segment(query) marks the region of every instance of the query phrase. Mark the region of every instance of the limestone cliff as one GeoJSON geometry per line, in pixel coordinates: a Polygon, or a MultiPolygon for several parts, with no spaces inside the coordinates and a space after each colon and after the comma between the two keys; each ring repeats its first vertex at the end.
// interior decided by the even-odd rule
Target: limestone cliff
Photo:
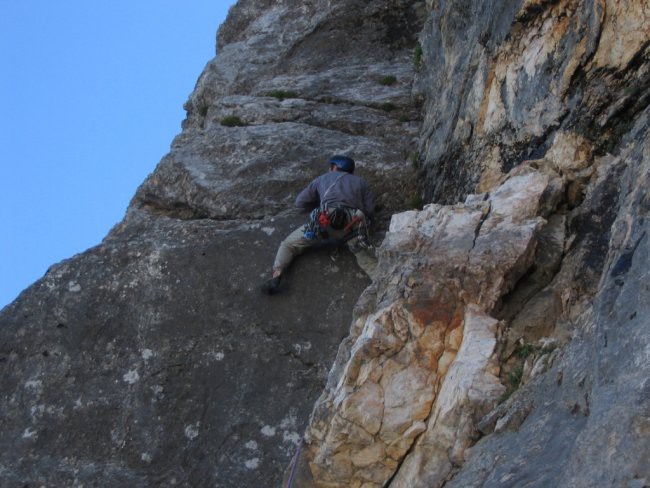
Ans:
{"type": "Polygon", "coordinates": [[[426,95],[420,146],[426,200],[465,204],[445,207],[430,204],[423,211],[396,215],[380,250],[379,276],[365,292],[325,390],[315,408],[299,464],[301,484],[321,486],[645,486],[649,481],[648,327],[646,285],[648,150],[650,12],[643,2],[460,2],[430,3],[427,21],[420,38],[423,53],[413,91],[426,95]]]}
{"type": "Polygon", "coordinates": [[[186,105],[187,118],[169,153],[137,191],[123,221],[96,247],[55,266],[0,314],[2,389],[0,480],[2,486],[280,486],[283,477],[295,487],[578,486],[642,487],[650,484],[650,290],[648,286],[650,143],[650,8],[639,0],[475,1],[239,0],[218,33],[219,56],[208,63],[186,105]],[[281,238],[305,218],[291,210],[292,199],[336,151],[352,155],[376,192],[378,209],[375,237],[380,266],[372,284],[359,272],[349,254],[322,250],[297,261],[281,295],[266,298],[257,291],[281,238]]]}

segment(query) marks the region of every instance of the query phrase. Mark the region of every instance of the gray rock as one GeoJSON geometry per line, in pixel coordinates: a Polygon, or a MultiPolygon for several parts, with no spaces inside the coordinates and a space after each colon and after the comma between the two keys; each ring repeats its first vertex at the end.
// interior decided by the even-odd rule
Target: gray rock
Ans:
{"type": "Polygon", "coordinates": [[[111,235],[102,245],[50,269],[48,274],[2,313],[3,413],[2,485],[44,484],[63,487],[75,484],[148,485],[224,486],[268,484],[277,485],[301,435],[310,407],[322,388],[331,359],[347,329],[352,306],[366,282],[350,255],[342,254],[333,262],[327,251],[307,257],[295,267],[280,297],[264,297],[258,289],[279,238],[301,219],[282,217],[265,222],[157,219],[144,216],[142,225],[132,225],[111,235]]]}
{"type": "MultiPolygon", "coordinates": [[[[506,385],[508,374],[521,367],[523,381],[510,398],[479,419],[460,411],[463,444],[442,452],[414,483],[435,479],[446,486],[590,486],[640,487],[648,485],[650,450],[648,232],[650,53],[646,2],[639,0],[522,1],[310,0],[239,0],[218,33],[218,56],[207,64],[185,106],[188,115],[167,156],[139,188],[125,216],[100,245],[59,264],[0,313],[1,420],[0,486],[278,486],[305,427],[308,414],[322,389],[334,390],[360,328],[350,317],[370,314],[375,305],[418,287],[417,276],[403,284],[399,265],[371,287],[345,252],[332,261],[327,250],[304,257],[294,267],[282,295],[270,298],[256,293],[281,238],[304,219],[289,211],[295,192],[324,169],[326,158],[336,151],[352,154],[377,194],[376,239],[379,243],[392,214],[428,203],[455,204],[476,191],[492,193],[514,167],[536,167],[552,179],[540,202],[539,239],[501,282],[493,283],[501,302],[489,305],[501,321],[495,329],[495,372],[506,385]],[[533,352],[523,359],[514,351],[522,339],[533,352]]],[[[482,243],[479,229],[462,243],[479,248],[466,272],[488,266],[493,247],[514,240],[510,234],[482,243]]],[[[353,461],[361,468],[383,453],[363,449],[336,460],[343,471],[353,461]]],[[[404,467],[393,459],[383,472],[359,469],[363,480],[398,472],[404,467]]],[[[404,440],[418,446],[424,423],[418,419],[404,434],[404,440]]],[[[417,267],[424,263],[418,247],[404,250],[417,267]]],[[[400,404],[398,381],[390,386],[391,406],[400,404]]],[[[365,413],[348,398],[338,398],[355,415],[365,413]]],[[[299,479],[309,479],[310,465],[300,465],[299,479]]],[[[369,438],[353,428],[347,434],[367,443],[369,438]]],[[[466,205],[479,206],[489,197],[471,197],[466,205]]],[[[441,251],[435,258],[445,264],[450,258],[441,251]]],[[[474,391],[473,402],[489,404],[474,391]]]]}
{"type": "Polygon", "coordinates": [[[0,356],[3,421],[0,425],[0,486],[278,486],[305,427],[309,411],[324,385],[338,345],[347,332],[354,303],[368,282],[349,253],[324,250],[303,257],[292,269],[279,296],[266,297],[257,288],[268,275],[279,241],[306,218],[290,211],[297,192],[314,177],[328,169],[326,159],[334,153],[348,153],[358,161],[358,173],[370,180],[378,200],[377,233],[395,210],[411,205],[420,188],[408,156],[417,150],[420,114],[411,97],[413,72],[410,54],[424,17],[421,1],[351,2],[347,3],[243,0],[233,7],[219,34],[219,56],[208,63],[185,107],[188,115],[168,154],[139,188],[124,218],[100,245],[55,266],[0,314],[0,356]],[[226,116],[237,116],[235,127],[224,125],[226,116]],[[397,80],[388,86],[380,81],[389,74],[397,80]]]}
{"type": "MultiPolygon", "coordinates": [[[[648,149],[650,142],[650,110],[646,110],[621,145],[619,157],[626,162],[616,192],[623,196],[615,207],[616,219],[614,227],[623,226],[627,230],[622,241],[612,240],[599,290],[590,307],[576,323],[575,336],[551,368],[520,392],[518,396],[535,405],[515,432],[503,432],[485,437],[472,450],[472,454],[459,472],[446,486],[456,487],[477,486],[573,486],[580,487],[603,486],[643,486],[650,473],[649,457],[650,453],[650,401],[648,377],[649,309],[647,274],[650,247],[647,192],[650,164],[648,149]]],[[[513,413],[505,413],[504,422],[513,413]]]]}

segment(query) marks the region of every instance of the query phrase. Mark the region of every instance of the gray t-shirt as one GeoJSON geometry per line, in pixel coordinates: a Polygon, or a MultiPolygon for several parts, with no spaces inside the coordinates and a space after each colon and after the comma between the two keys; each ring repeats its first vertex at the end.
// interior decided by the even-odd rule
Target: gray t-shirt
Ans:
{"type": "Polygon", "coordinates": [[[309,210],[323,204],[339,204],[361,210],[369,219],[373,215],[374,207],[372,194],[368,185],[364,179],[355,175],[339,171],[331,171],[316,178],[304,189],[298,195],[295,202],[296,206],[309,210]]]}

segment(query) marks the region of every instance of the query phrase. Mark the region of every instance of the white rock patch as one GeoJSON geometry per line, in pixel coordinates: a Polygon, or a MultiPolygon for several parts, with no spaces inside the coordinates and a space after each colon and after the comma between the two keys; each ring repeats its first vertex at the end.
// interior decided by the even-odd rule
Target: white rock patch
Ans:
{"type": "Polygon", "coordinates": [[[295,415],[290,415],[286,417],[281,421],[280,426],[283,429],[287,429],[291,427],[296,427],[297,423],[297,419],[295,415]]]}
{"type": "Polygon", "coordinates": [[[259,458],[251,458],[253,459],[246,460],[244,464],[247,469],[251,470],[259,468],[260,460],[259,458]]]}
{"type": "Polygon", "coordinates": [[[308,351],[310,350],[312,346],[310,342],[306,342],[304,343],[297,343],[293,344],[293,347],[297,354],[299,354],[304,351],[308,351]]]}
{"type": "Polygon", "coordinates": [[[132,384],[136,383],[139,379],[139,375],[137,371],[138,370],[131,370],[124,374],[123,376],[123,380],[128,383],[132,384]]]}
{"type": "Polygon", "coordinates": [[[30,411],[32,417],[37,416],[37,415],[42,416],[45,411],[45,405],[41,404],[40,405],[36,405],[31,407],[30,411]]]}
{"type": "Polygon", "coordinates": [[[266,436],[269,437],[270,437],[274,436],[276,432],[276,428],[273,427],[268,425],[266,425],[261,429],[261,433],[266,436]]]}
{"type": "Polygon", "coordinates": [[[30,380],[25,383],[25,389],[37,390],[41,390],[43,385],[41,380],[30,380]]]}
{"type": "Polygon", "coordinates": [[[283,436],[283,441],[285,442],[289,442],[296,445],[298,444],[300,440],[300,436],[297,432],[291,431],[284,431],[283,436]]]}
{"type": "Polygon", "coordinates": [[[220,351],[216,352],[205,353],[217,361],[221,361],[224,359],[225,355],[223,352],[220,351]]]}
{"type": "Polygon", "coordinates": [[[33,431],[29,428],[28,428],[26,429],[25,429],[22,435],[22,438],[27,439],[36,437],[37,431],[33,431]]]}
{"type": "Polygon", "coordinates": [[[73,281],[70,281],[68,284],[68,291],[75,293],[76,293],[80,292],[82,288],[81,287],[79,284],[73,281]]]}
{"type": "Polygon", "coordinates": [[[184,431],[185,435],[188,439],[192,440],[197,437],[198,437],[199,433],[199,423],[195,424],[197,425],[189,425],[185,427],[184,431]]]}

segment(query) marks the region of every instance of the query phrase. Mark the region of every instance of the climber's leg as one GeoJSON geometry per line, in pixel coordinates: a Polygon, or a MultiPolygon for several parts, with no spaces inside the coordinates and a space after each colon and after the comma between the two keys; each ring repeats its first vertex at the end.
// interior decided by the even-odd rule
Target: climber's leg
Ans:
{"type": "Polygon", "coordinates": [[[316,240],[309,240],[304,238],[303,233],[303,225],[288,235],[279,246],[273,266],[272,278],[266,281],[262,286],[262,292],[269,294],[273,294],[278,292],[280,282],[282,273],[287,269],[295,257],[301,254],[307,249],[316,244],[316,240]]]}
{"type": "Polygon", "coordinates": [[[303,227],[301,226],[295,230],[285,238],[279,246],[273,266],[273,272],[274,276],[280,275],[283,271],[287,269],[295,257],[301,254],[307,249],[315,244],[317,240],[309,240],[303,237],[303,227]]]}

